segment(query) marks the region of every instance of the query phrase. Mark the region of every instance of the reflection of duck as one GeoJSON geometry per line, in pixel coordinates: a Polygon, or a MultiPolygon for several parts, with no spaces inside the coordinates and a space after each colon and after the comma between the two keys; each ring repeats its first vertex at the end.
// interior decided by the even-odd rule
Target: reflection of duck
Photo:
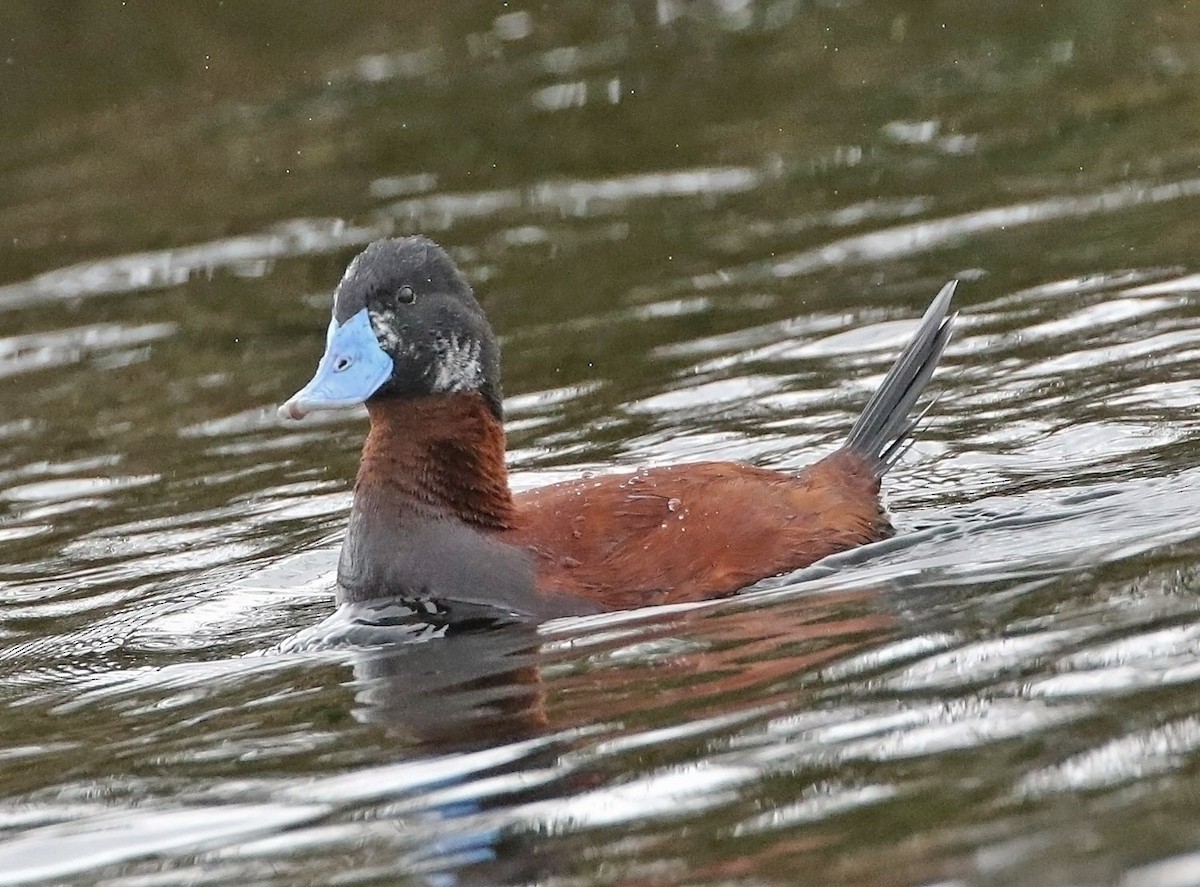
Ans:
{"type": "Polygon", "coordinates": [[[374,242],[351,262],[335,293],[326,349],[313,379],[279,410],[284,417],[299,418],[312,410],[366,404],[371,422],[360,465],[337,581],[344,602],[394,597],[466,602],[537,618],[726,596],[758,579],[803,567],[828,554],[884,538],[892,532],[879,501],[880,478],[901,453],[915,422],[907,417],[930,377],[952,330],[947,315],[954,284],[946,285],[839,450],[794,476],[735,463],[696,463],[569,481],[512,496],[505,466],[498,344],[471,288],[445,252],[427,238],[411,237],[374,242]]]}
{"type": "Polygon", "coordinates": [[[652,684],[657,707],[685,705],[707,717],[775,701],[776,695],[795,701],[796,682],[817,670],[893,637],[902,628],[877,589],[866,587],[735,609],[658,613],[651,618],[623,624],[609,639],[599,639],[590,626],[564,627],[565,635],[545,634],[526,621],[492,626],[486,631],[444,627],[424,634],[410,608],[384,602],[344,605],[336,616],[299,634],[284,646],[289,650],[339,648],[351,653],[356,687],[356,719],[386,727],[408,740],[443,750],[462,751],[605,723],[622,723],[637,714],[652,684]],[[574,639],[576,629],[586,637],[593,657],[588,667],[580,668],[574,639]],[[657,647],[663,638],[676,638],[686,623],[687,645],[657,647]],[[614,646],[627,652],[610,658],[614,646]]]}
{"type": "Polygon", "coordinates": [[[472,630],[469,621],[453,627],[420,622],[430,615],[391,601],[344,605],[333,617],[298,634],[285,645],[288,650],[341,648],[352,652],[358,704],[356,718],[395,729],[399,734],[424,744],[461,751],[476,747],[489,747],[501,740],[519,740],[539,735],[547,727],[537,657],[540,643],[536,626],[523,622],[490,625],[487,631],[472,630]]]}
{"type": "MultiPolygon", "coordinates": [[[[354,671],[355,719],[384,731],[387,749],[402,756],[411,781],[389,777],[376,784],[359,773],[347,774],[353,784],[379,802],[378,827],[391,818],[411,848],[397,866],[432,884],[512,884],[550,881],[577,861],[571,853],[593,828],[688,812],[688,799],[642,787],[629,786],[679,769],[679,755],[723,769],[735,757],[737,777],[752,785],[784,768],[790,781],[805,778],[805,758],[793,748],[756,748],[776,735],[768,725],[783,714],[805,709],[814,673],[896,638],[903,628],[875,588],[862,588],[733,604],[566,622],[551,629],[520,621],[482,631],[454,626],[414,627],[415,612],[394,601],[344,606],[323,625],[305,630],[287,647],[313,649],[335,645],[347,651],[354,671]],[[575,838],[552,837],[566,830],[575,838]]],[[[697,786],[690,800],[723,794],[697,786]]],[[[817,709],[839,706],[822,691],[817,709]]]]}

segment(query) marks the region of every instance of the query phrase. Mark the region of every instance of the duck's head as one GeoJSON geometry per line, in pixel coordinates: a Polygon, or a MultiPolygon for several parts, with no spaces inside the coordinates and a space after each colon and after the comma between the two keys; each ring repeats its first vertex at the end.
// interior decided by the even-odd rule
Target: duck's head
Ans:
{"type": "Polygon", "coordinates": [[[365,248],[349,265],[334,294],[333,312],[325,349],[313,379],[278,409],[282,417],[298,419],[314,410],[343,408],[387,398],[411,398],[477,390],[499,420],[502,410],[498,344],[488,322],[467,281],[444,250],[427,238],[416,236],[376,241],[365,248]]]}

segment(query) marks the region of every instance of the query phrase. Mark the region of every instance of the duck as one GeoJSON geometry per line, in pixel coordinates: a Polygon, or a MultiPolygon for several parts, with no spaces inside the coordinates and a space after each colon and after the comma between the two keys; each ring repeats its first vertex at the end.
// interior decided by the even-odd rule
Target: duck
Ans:
{"type": "Polygon", "coordinates": [[[700,461],[581,477],[513,494],[507,473],[499,343],[470,284],[446,251],[430,239],[417,235],[376,240],[351,260],[335,290],[324,352],[310,381],[277,409],[283,419],[298,420],[317,410],[342,410],[364,405],[369,418],[337,571],[337,603],[352,606],[375,601],[418,602],[477,618],[481,612],[534,621],[728,597],[760,580],[801,569],[833,554],[888,538],[895,532],[881,500],[881,479],[906,451],[926,411],[912,415],[950,338],[956,315],[949,313],[956,280],[943,286],[839,448],[796,473],[727,461],[700,461]]]}

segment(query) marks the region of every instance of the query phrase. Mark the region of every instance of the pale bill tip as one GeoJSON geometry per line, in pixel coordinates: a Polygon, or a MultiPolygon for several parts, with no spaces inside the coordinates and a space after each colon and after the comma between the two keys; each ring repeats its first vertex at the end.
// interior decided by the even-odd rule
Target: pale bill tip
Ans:
{"type": "Polygon", "coordinates": [[[307,413],[299,404],[295,399],[291,399],[277,408],[277,416],[282,419],[298,420],[303,418],[307,413]]]}

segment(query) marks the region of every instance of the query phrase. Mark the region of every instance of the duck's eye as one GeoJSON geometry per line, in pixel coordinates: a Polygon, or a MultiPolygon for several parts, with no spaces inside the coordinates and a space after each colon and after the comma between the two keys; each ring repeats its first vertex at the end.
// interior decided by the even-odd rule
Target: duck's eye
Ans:
{"type": "Polygon", "coordinates": [[[334,372],[341,372],[349,368],[353,361],[351,357],[347,356],[342,356],[334,363],[334,372]]]}
{"type": "Polygon", "coordinates": [[[415,300],[415,293],[411,286],[405,285],[400,288],[398,295],[398,299],[401,304],[412,304],[415,300]]]}

